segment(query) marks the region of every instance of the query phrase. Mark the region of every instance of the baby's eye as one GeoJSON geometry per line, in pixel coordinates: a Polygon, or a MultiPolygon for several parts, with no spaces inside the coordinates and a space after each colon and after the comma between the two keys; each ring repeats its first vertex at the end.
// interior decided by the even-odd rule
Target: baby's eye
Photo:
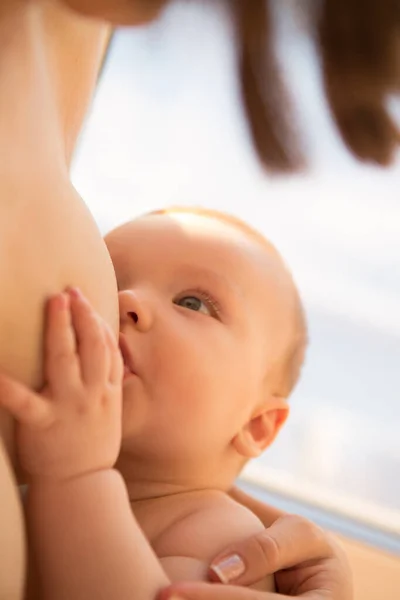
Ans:
{"type": "Polygon", "coordinates": [[[199,312],[210,315],[212,310],[207,306],[206,302],[195,296],[191,295],[189,296],[185,296],[178,299],[174,300],[174,303],[187,309],[194,311],[199,312]]]}

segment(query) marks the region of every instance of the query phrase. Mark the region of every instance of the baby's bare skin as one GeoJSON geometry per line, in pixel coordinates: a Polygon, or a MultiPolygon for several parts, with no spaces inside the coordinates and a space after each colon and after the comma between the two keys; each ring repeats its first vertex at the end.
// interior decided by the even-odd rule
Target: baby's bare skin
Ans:
{"type": "MultiPolygon", "coordinates": [[[[196,541],[195,552],[199,555],[211,557],[224,550],[228,544],[239,542],[253,534],[259,534],[264,528],[260,520],[249,510],[236,502],[223,492],[211,490],[194,491],[132,503],[132,509],[139,524],[159,559],[162,566],[172,583],[183,581],[209,581],[209,563],[191,554],[188,539],[196,541]]],[[[255,590],[271,591],[275,589],[273,576],[267,576],[251,586],[255,590]]]]}

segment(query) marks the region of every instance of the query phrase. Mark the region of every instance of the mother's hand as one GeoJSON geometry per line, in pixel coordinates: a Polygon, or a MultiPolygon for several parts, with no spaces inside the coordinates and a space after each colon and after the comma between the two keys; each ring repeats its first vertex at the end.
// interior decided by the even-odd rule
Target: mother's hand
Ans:
{"type": "Polygon", "coordinates": [[[348,561],[344,551],[333,536],[304,518],[284,513],[257,501],[236,489],[232,495],[236,500],[249,507],[262,521],[267,529],[261,533],[239,544],[233,545],[213,560],[210,570],[210,579],[214,581],[223,581],[224,585],[199,583],[188,583],[174,584],[161,593],[159,600],[282,600],[297,597],[305,597],[309,600],[353,600],[352,576],[348,561]],[[275,572],[277,593],[266,593],[257,591],[245,587],[275,572]]]}

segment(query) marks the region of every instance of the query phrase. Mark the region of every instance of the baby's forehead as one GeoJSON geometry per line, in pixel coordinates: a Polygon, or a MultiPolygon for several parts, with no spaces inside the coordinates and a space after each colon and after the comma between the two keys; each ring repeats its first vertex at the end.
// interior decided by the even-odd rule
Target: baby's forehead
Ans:
{"type": "Polygon", "coordinates": [[[274,283],[281,285],[287,278],[288,273],[283,261],[275,247],[260,234],[254,232],[244,224],[243,227],[206,216],[189,214],[165,214],[139,217],[111,231],[105,239],[115,266],[117,262],[127,262],[132,256],[132,268],[138,268],[137,261],[148,262],[151,258],[162,260],[166,265],[172,261],[181,262],[205,263],[215,269],[228,270],[231,277],[242,276],[247,281],[246,274],[257,278],[258,283],[263,281],[270,286],[274,283]]]}
{"type": "Polygon", "coordinates": [[[249,318],[259,322],[261,331],[265,334],[266,329],[286,329],[296,301],[294,285],[291,276],[278,252],[273,245],[259,234],[255,234],[230,223],[221,222],[217,219],[195,215],[152,215],[138,218],[120,227],[109,234],[106,239],[117,274],[117,279],[127,279],[137,270],[150,279],[161,272],[163,277],[167,277],[170,273],[183,275],[183,279],[198,278],[213,285],[214,280],[228,281],[230,285],[224,288],[234,288],[242,309],[249,312],[249,318]]]}
{"type": "Polygon", "coordinates": [[[108,246],[112,248],[117,245],[122,248],[122,243],[128,251],[131,246],[139,246],[145,244],[151,237],[151,243],[157,240],[189,245],[194,243],[205,246],[212,246],[217,242],[225,242],[225,251],[238,252],[252,248],[255,254],[265,253],[270,256],[281,257],[271,242],[245,224],[238,221],[239,225],[224,221],[220,219],[202,215],[187,213],[166,214],[144,215],[128,222],[111,231],[105,238],[108,246]]]}

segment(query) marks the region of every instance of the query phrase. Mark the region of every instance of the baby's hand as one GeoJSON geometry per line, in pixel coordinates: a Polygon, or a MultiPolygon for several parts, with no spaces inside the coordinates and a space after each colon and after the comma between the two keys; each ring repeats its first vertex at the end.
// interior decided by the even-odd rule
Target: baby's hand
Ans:
{"type": "Polygon", "coordinates": [[[39,481],[55,482],[77,477],[113,466],[118,456],[121,439],[122,385],[123,367],[118,345],[109,327],[93,310],[79,290],[73,289],[66,293],[56,295],[48,301],[45,337],[44,371],[46,384],[41,393],[35,393],[23,385],[5,376],[0,374],[0,404],[12,413],[17,421],[16,439],[21,466],[29,476],[31,483],[39,481]]]}

